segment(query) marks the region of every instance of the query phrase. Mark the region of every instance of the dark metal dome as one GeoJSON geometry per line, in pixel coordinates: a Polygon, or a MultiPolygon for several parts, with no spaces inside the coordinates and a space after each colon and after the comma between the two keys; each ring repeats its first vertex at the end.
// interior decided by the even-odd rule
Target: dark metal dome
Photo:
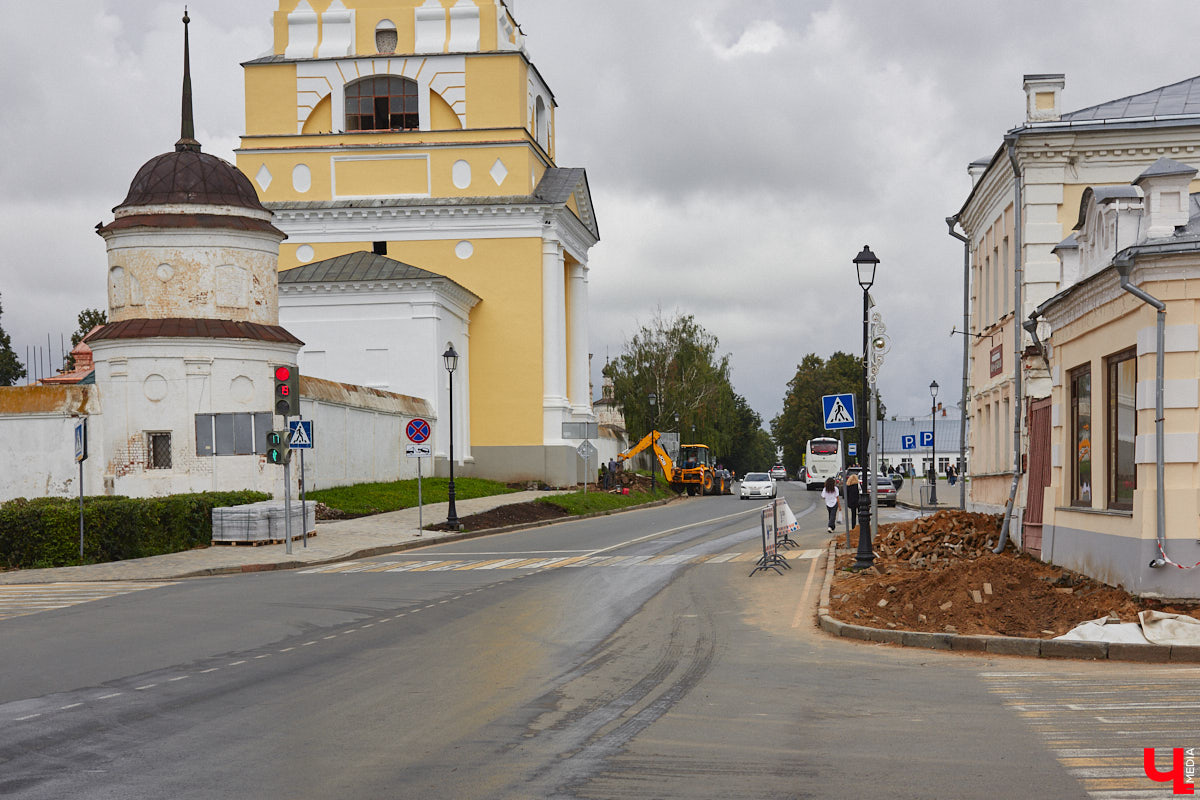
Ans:
{"type": "Polygon", "coordinates": [[[171,204],[231,205],[261,211],[265,211],[249,179],[233,165],[215,156],[190,149],[183,149],[157,156],[142,166],[131,183],[127,196],[119,207],[171,204]]]}

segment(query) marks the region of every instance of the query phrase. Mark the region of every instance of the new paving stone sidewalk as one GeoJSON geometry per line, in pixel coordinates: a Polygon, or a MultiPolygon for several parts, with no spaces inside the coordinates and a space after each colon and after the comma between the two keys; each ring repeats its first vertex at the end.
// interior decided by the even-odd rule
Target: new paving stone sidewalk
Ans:
{"type": "MultiPolygon", "coordinates": [[[[296,568],[376,555],[461,538],[463,534],[419,529],[417,507],[347,520],[318,522],[315,536],[293,542],[290,556],[284,543],[253,546],[215,545],[205,548],[145,558],[78,566],[20,570],[0,573],[0,585],[106,581],[159,580],[254,571],[296,568]]],[[[507,505],[527,502],[562,492],[552,491],[528,491],[455,501],[459,518],[507,505]]],[[[449,503],[424,505],[420,515],[426,525],[445,521],[449,503]]]]}

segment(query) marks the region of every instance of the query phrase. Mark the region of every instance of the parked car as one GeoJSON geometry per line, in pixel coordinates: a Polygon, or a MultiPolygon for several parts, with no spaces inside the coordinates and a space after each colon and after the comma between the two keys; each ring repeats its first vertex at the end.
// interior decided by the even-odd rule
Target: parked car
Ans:
{"type": "Polygon", "coordinates": [[[787,475],[786,468],[781,464],[775,464],[769,471],[770,477],[776,480],[787,480],[787,475]]]}
{"type": "Polygon", "coordinates": [[[777,484],[775,480],[769,473],[759,472],[750,472],[743,476],[739,490],[739,498],[744,499],[750,499],[754,497],[775,498],[777,494],[777,484]]]}
{"type": "MultiPolygon", "coordinates": [[[[892,477],[879,472],[876,476],[876,493],[878,497],[878,504],[895,507],[897,502],[897,491],[898,487],[894,484],[892,477]]],[[[846,470],[847,474],[852,473],[860,476],[860,486],[862,482],[861,474],[862,476],[861,468],[853,467],[846,470]]]]}

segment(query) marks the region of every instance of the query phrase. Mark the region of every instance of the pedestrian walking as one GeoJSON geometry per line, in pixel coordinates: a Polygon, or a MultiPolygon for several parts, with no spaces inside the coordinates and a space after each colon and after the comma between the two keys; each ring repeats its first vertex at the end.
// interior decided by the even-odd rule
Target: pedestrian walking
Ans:
{"type": "Polygon", "coordinates": [[[954,464],[950,464],[946,470],[948,485],[953,486],[956,484],[958,473],[956,466],[954,464]]]}
{"type": "Polygon", "coordinates": [[[821,497],[826,505],[828,517],[828,532],[834,533],[838,509],[840,504],[840,498],[834,477],[828,477],[821,492],[821,497]]]}
{"type": "Polygon", "coordinates": [[[860,483],[858,474],[854,472],[850,472],[845,483],[847,509],[851,528],[857,527],[858,522],[858,511],[860,499],[860,483]]]}

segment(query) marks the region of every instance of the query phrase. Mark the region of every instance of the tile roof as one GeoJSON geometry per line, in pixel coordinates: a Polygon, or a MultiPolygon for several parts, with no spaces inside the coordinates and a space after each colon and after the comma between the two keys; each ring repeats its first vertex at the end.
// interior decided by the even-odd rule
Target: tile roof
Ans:
{"type": "Polygon", "coordinates": [[[279,272],[279,284],[337,282],[386,281],[444,279],[444,276],[380,255],[363,251],[358,251],[279,272]]]}
{"type": "Polygon", "coordinates": [[[195,318],[168,318],[164,319],[132,319],[108,323],[90,332],[83,340],[90,343],[102,340],[152,338],[186,338],[241,339],[303,345],[301,341],[281,326],[219,319],[195,318]]]}
{"type": "Polygon", "coordinates": [[[1104,120],[1200,114],[1200,75],[1172,84],[1061,115],[1063,123],[1094,120],[1104,120]]]}

